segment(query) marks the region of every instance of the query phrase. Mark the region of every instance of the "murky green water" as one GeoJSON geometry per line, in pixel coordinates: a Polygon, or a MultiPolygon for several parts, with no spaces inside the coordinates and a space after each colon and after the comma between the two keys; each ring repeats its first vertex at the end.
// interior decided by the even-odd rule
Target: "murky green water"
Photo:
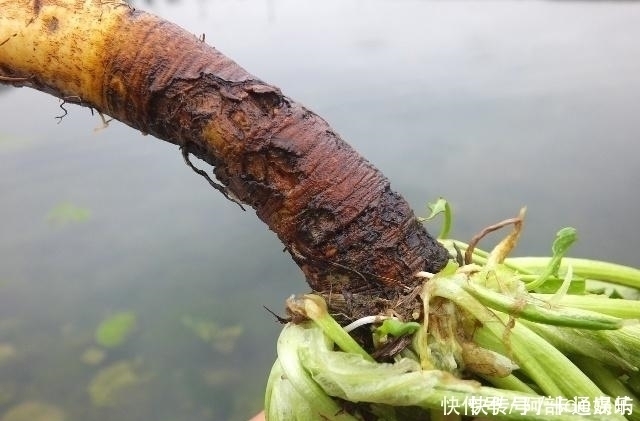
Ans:
{"type": "MultiPolygon", "coordinates": [[[[312,108],[390,177],[394,185],[420,211],[426,201],[442,195],[451,200],[456,212],[455,236],[464,240],[485,225],[515,214],[521,205],[528,205],[528,225],[518,253],[546,254],[556,229],[568,224],[578,228],[581,239],[573,254],[638,266],[639,165],[640,59],[639,3],[560,2],[292,1],[186,1],[141,4],[201,35],[254,73],[312,108]]],[[[244,420],[259,409],[279,327],[261,306],[280,311],[285,296],[306,291],[301,274],[252,211],[242,213],[184,165],[176,148],[114,122],[105,130],[95,130],[102,123],[87,110],[72,106],[60,125],[54,117],[61,113],[57,99],[26,89],[1,89],[0,94],[0,415],[2,421],[36,418],[95,421],[244,420]],[[135,316],[133,326],[117,346],[101,346],[95,332],[105,319],[122,311],[135,316]]]]}

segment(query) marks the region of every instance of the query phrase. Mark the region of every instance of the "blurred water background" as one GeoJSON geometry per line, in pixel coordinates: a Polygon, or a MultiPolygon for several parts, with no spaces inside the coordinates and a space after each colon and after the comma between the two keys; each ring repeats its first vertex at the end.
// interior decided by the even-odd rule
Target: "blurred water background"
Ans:
{"type": "MultiPolygon", "coordinates": [[[[633,2],[527,1],[260,0],[140,1],[135,6],[153,11],[200,35],[260,78],[275,85],[328,120],[336,130],[388,176],[394,188],[406,196],[418,214],[425,215],[425,203],[444,195],[455,209],[454,237],[465,241],[484,226],[514,215],[523,204],[529,208],[526,229],[516,254],[547,255],[556,230],[569,224],[577,228],[581,239],[571,254],[638,266],[640,90],[640,4],[633,2]]],[[[69,114],[60,123],[54,118],[62,113],[57,99],[29,89],[0,88],[0,412],[0,421],[34,421],[34,413],[46,414],[36,421],[94,421],[245,420],[261,408],[265,381],[275,355],[275,343],[280,327],[262,306],[281,311],[286,296],[307,291],[303,277],[272,233],[250,211],[242,213],[185,166],[177,148],[115,122],[100,131],[101,120],[86,109],[68,105],[69,114]]]]}

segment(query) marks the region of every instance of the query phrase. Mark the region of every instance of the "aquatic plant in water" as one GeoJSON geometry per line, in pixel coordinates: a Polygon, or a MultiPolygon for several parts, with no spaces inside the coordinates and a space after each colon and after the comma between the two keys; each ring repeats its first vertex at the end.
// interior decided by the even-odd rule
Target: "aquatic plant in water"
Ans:
{"type": "Polygon", "coordinates": [[[95,406],[102,407],[108,407],[117,405],[118,401],[123,397],[127,390],[140,384],[146,380],[137,372],[134,362],[128,361],[119,361],[99,371],[91,381],[88,387],[88,391],[92,402],[95,406]]]}
{"type": "Polygon", "coordinates": [[[136,326],[136,317],[135,313],[127,311],[122,311],[114,314],[102,321],[96,331],[95,336],[96,341],[98,344],[107,348],[113,348],[118,346],[125,342],[130,337],[136,326]]]}
{"type": "Polygon", "coordinates": [[[27,401],[10,408],[1,419],[3,421],[65,421],[65,415],[63,411],[57,407],[46,403],[35,401],[27,401]]]}
{"type": "Polygon", "coordinates": [[[212,345],[214,349],[224,354],[232,353],[235,348],[237,341],[244,331],[242,325],[219,326],[216,322],[198,319],[188,315],[184,315],[181,319],[183,325],[197,336],[203,341],[212,345]]]}
{"type": "Polygon", "coordinates": [[[106,353],[103,349],[95,347],[88,347],[83,353],[81,357],[82,362],[88,365],[98,365],[106,358],[106,353]]]}
{"type": "Polygon", "coordinates": [[[6,343],[0,343],[0,366],[4,365],[6,363],[11,360],[16,356],[17,352],[15,348],[12,344],[6,343]]]}
{"type": "Polygon", "coordinates": [[[78,223],[85,222],[91,218],[91,211],[87,208],[81,207],[70,202],[64,202],[57,205],[48,212],[46,219],[49,222],[56,225],[65,225],[71,223],[78,223]]]}

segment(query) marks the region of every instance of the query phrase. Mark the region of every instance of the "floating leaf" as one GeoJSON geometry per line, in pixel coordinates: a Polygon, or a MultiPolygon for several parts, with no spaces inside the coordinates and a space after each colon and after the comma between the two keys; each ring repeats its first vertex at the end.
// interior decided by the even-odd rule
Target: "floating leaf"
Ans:
{"type": "Polygon", "coordinates": [[[86,349],[81,358],[82,362],[88,365],[97,365],[101,363],[105,359],[106,355],[105,351],[99,348],[95,347],[91,347],[86,349]]]}
{"type": "Polygon", "coordinates": [[[0,343],[0,366],[4,365],[6,362],[14,358],[17,352],[14,346],[10,344],[4,343],[0,343]]]}
{"type": "Polygon", "coordinates": [[[77,206],[69,202],[64,202],[59,204],[49,211],[46,218],[48,222],[58,225],[64,225],[70,223],[79,223],[87,221],[91,216],[91,212],[89,209],[77,206]]]}
{"type": "Polygon", "coordinates": [[[216,350],[222,353],[227,354],[231,353],[235,349],[236,343],[238,339],[242,334],[244,329],[241,325],[236,325],[227,327],[218,330],[213,346],[216,350]]]}
{"type": "Polygon", "coordinates": [[[89,384],[88,391],[92,402],[95,406],[102,407],[107,407],[117,405],[118,401],[124,396],[124,392],[144,381],[136,372],[131,362],[127,361],[119,361],[99,371],[89,384]]]}
{"type": "Polygon", "coordinates": [[[132,312],[119,312],[109,317],[102,322],[98,328],[95,335],[96,341],[99,345],[109,348],[113,348],[118,346],[125,342],[134,330],[136,325],[136,315],[132,312]]]}
{"type": "Polygon", "coordinates": [[[35,401],[28,401],[17,405],[8,410],[2,419],[2,421],[65,421],[65,416],[62,410],[52,405],[35,401]]]}
{"type": "Polygon", "coordinates": [[[215,322],[195,319],[190,316],[183,316],[181,319],[182,324],[195,334],[202,340],[212,345],[219,352],[227,354],[232,352],[235,348],[237,340],[242,334],[244,329],[241,325],[236,325],[224,327],[218,326],[215,322]]]}

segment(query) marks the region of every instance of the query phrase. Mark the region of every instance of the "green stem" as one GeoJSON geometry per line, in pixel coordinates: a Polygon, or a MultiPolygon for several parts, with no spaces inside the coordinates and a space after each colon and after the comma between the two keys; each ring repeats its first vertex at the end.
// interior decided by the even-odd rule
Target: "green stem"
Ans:
{"type": "Polygon", "coordinates": [[[312,294],[308,294],[303,297],[304,303],[304,308],[307,316],[341,349],[345,352],[357,354],[370,361],[375,361],[329,314],[327,308],[326,303],[322,297],[312,294]]]}
{"type": "MultiPolygon", "coordinates": [[[[638,369],[634,364],[621,356],[618,350],[612,346],[608,346],[611,342],[605,337],[608,335],[597,335],[603,331],[592,331],[588,333],[596,333],[596,335],[587,335],[584,331],[568,328],[562,328],[526,321],[520,321],[546,340],[559,350],[565,354],[574,356],[579,355],[588,356],[596,359],[611,366],[618,367],[627,371],[634,371],[638,369]]],[[[620,331],[605,331],[608,333],[615,333],[620,331]]]]}
{"type": "Polygon", "coordinates": [[[545,302],[534,302],[526,295],[516,298],[486,288],[475,282],[462,283],[463,289],[485,305],[510,315],[541,323],[555,325],[598,330],[602,329],[613,330],[621,327],[621,319],[596,312],[549,304],[545,302]]]}
{"type": "Polygon", "coordinates": [[[510,390],[527,394],[536,394],[536,392],[529,386],[521,380],[512,374],[505,377],[485,376],[480,376],[490,383],[495,387],[502,389],[510,390]]]}
{"type": "Polygon", "coordinates": [[[457,284],[453,278],[435,278],[431,280],[432,295],[446,298],[467,311],[483,325],[478,330],[488,330],[497,339],[503,341],[503,349],[488,348],[512,358],[531,379],[535,381],[539,388],[546,394],[552,396],[584,396],[592,398],[603,395],[599,388],[563,354],[548,342],[520,323],[516,323],[513,327],[508,327],[509,319],[506,315],[492,312],[457,284]]]}
{"type": "MultiPolygon", "coordinates": [[[[561,270],[565,271],[568,266],[572,266],[574,274],[589,279],[606,281],[635,288],[640,290],[640,269],[612,263],[595,260],[579,258],[571,258],[567,257],[562,259],[561,270]]],[[[515,257],[506,259],[505,263],[531,271],[538,271],[544,269],[549,264],[550,257],[515,257]]]]}
{"type": "MultiPolygon", "coordinates": [[[[640,318],[640,303],[636,300],[632,300],[612,298],[602,295],[578,295],[566,294],[555,303],[563,306],[582,309],[612,316],[624,319],[636,319],[640,318]]],[[[533,293],[532,296],[542,301],[547,302],[553,297],[553,294],[543,294],[533,293]]]]}
{"type": "Polygon", "coordinates": [[[638,398],[634,396],[633,392],[620,382],[610,369],[598,361],[592,358],[581,356],[575,356],[573,360],[602,390],[614,400],[617,398],[626,397],[631,398],[633,405],[631,414],[627,414],[627,419],[631,421],[636,421],[640,420],[640,406],[638,406],[638,398]]]}
{"type": "MultiPolygon", "coordinates": [[[[541,400],[545,397],[506,390],[481,386],[476,382],[457,379],[448,373],[437,370],[421,370],[418,363],[411,360],[403,359],[393,364],[383,364],[366,361],[357,355],[331,351],[318,335],[323,332],[316,328],[305,337],[305,342],[298,345],[300,361],[304,368],[328,395],[352,402],[368,402],[399,407],[417,406],[426,409],[443,412],[448,409],[448,415],[455,413],[481,416],[494,415],[496,419],[520,421],[528,420],[533,421],[579,421],[578,417],[565,411],[561,415],[551,416],[530,409],[524,413],[508,410],[516,400],[541,400]],[[491,413],[492,409],[484,407],[489,413],[478,412],[474,414],[468,413],[481,402],[491,402],[500,403],[495,409],[505,408],[504,412],[491,413]]],[[[606,417],[586,417],[581,419],[624,420],[622,416],[610,415],[606,417]]]]}

